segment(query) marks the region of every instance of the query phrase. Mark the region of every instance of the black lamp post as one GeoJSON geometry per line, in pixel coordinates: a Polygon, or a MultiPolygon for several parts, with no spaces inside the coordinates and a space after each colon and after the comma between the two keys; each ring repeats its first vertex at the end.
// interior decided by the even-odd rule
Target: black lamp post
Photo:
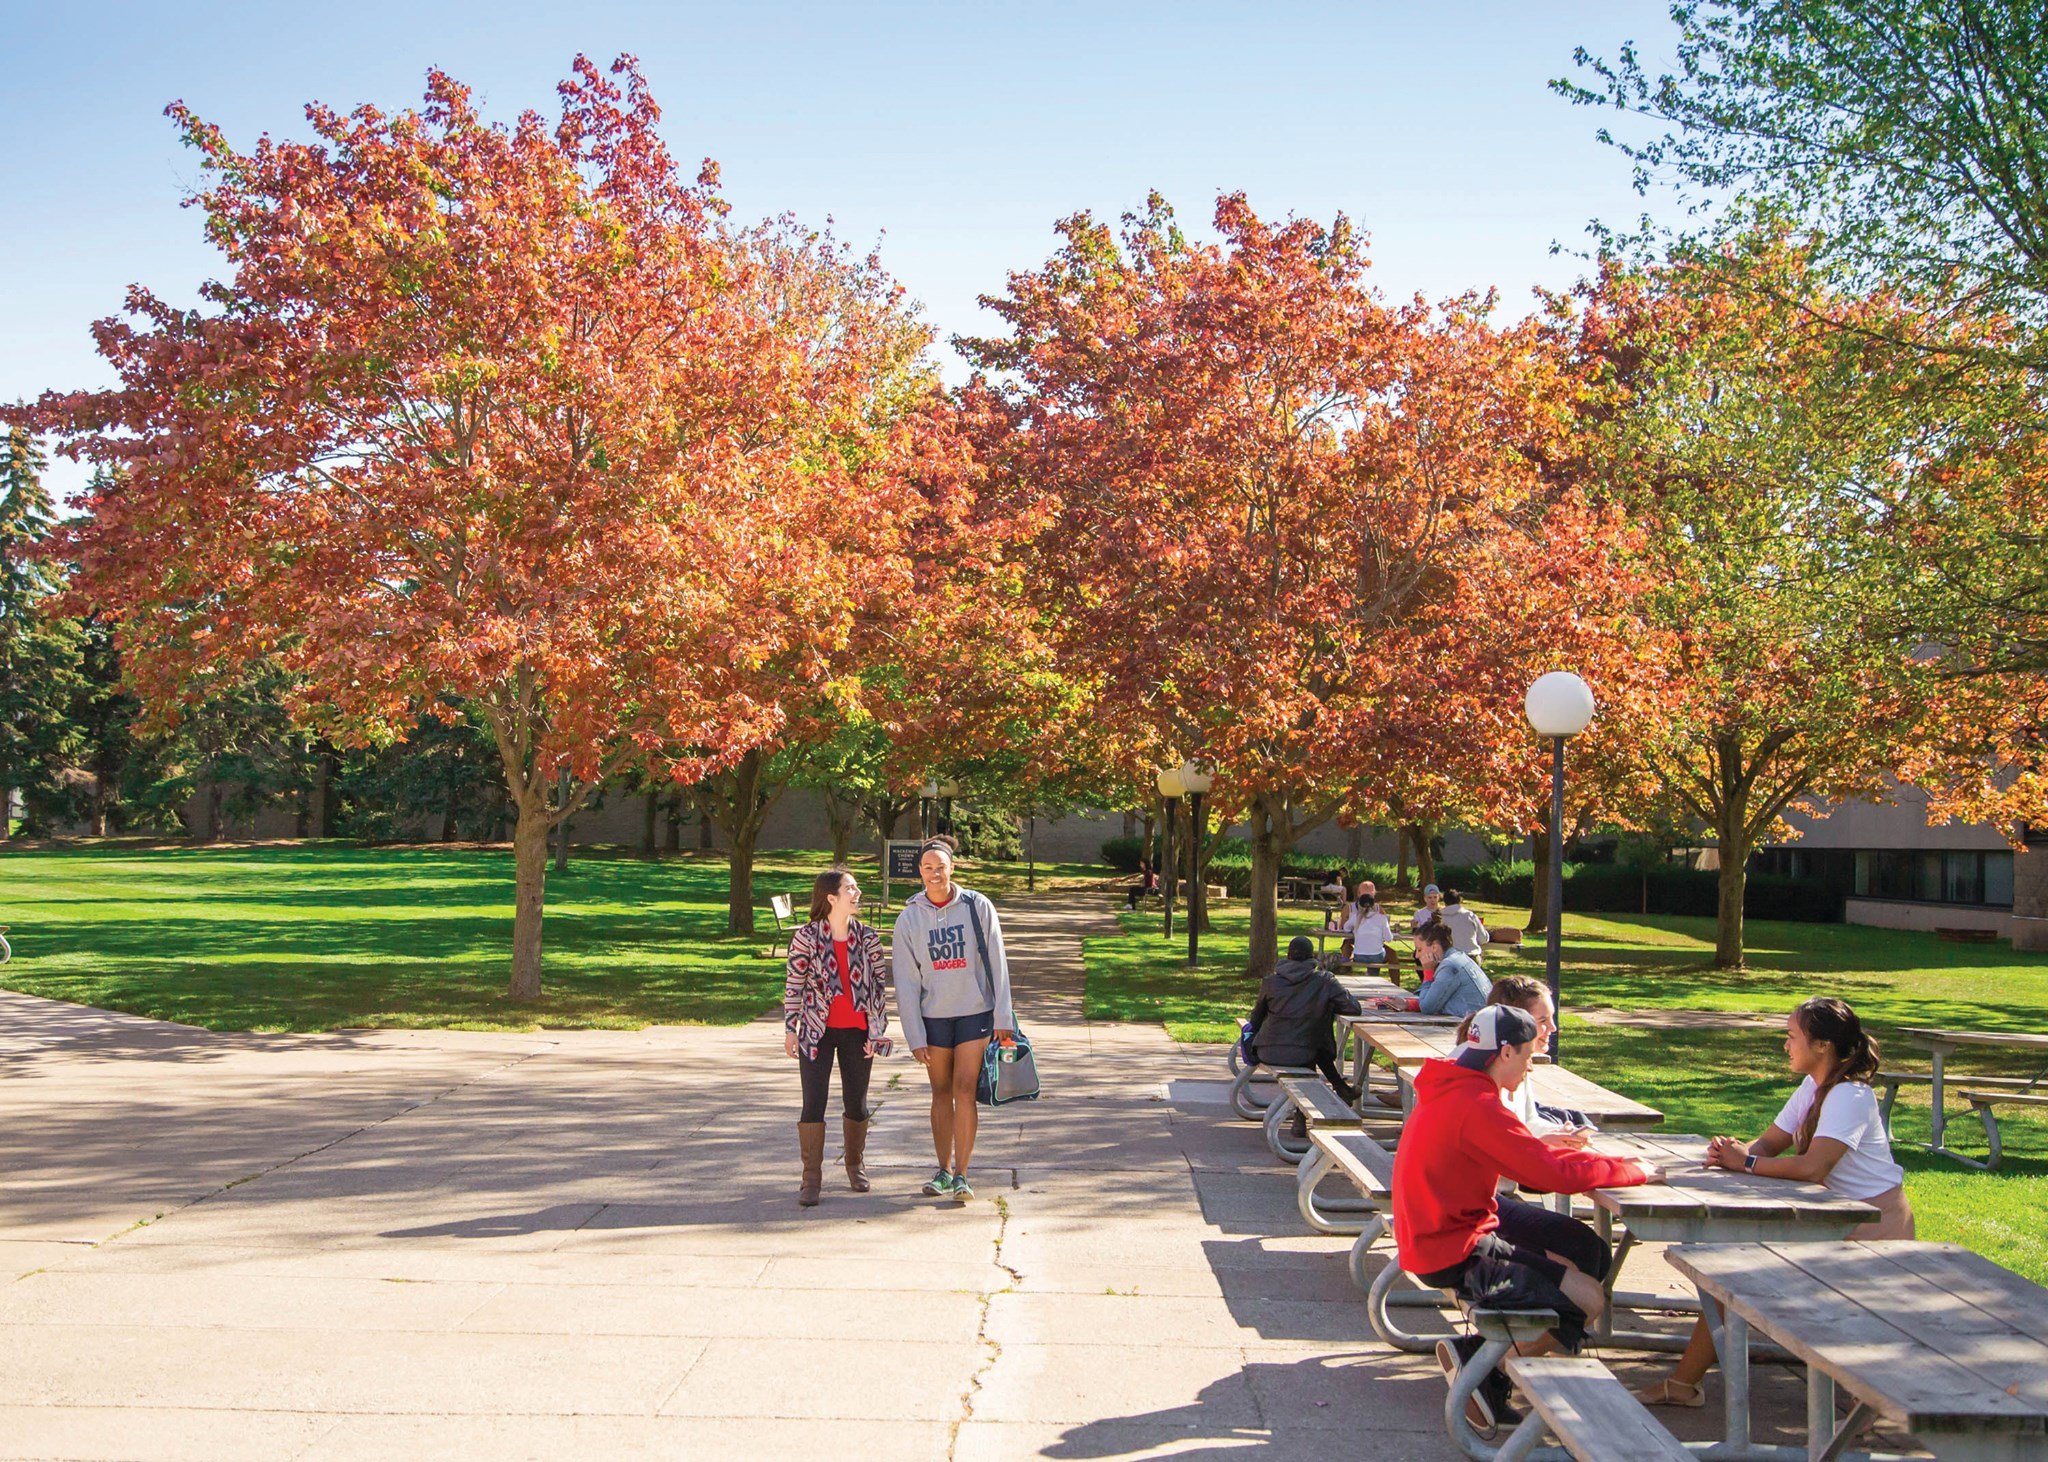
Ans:
{"type": "Polygon", "coordinates": [[[1195,890],[1202,877],[1200,865],[1200,846],[1205,831],[1203,799],[1213,784],[1213,776],[1191,760],[1180,768],[1180,781],[1189,799],[1187,854],[1189,893],[1189,912],[1186,919],[1188,946],[1187,966],[1191,969],[1197,967],[1199,954],[1199,921],[1195,916],[1195,890]]]}
{"type": "Polygon", "coordinates": [[[1176,816],[1180,798],[1184,791],[1181,771],[1177,768],[1164,768],[1157,773],[1156,784],[1165,804],[1164,836],[1160,866],[1164,920],[1164,937],[1170,940],[1173,935],[1173,907],[1177,870],[1174,842],[1176,816]]]}
{"type": "Polygon", "coordinates": [[[1525,696],[1525,712],[1534,730],[1553,741],[1551,817],[1549,824],[1549,875],[1546,893],[1548,916],[1546,961],[1548,985],[1558,1024],[1552,1034],[1549,1055],[1557,1061],[1562,1016],[1560,978],[1562,896],[1562,833],[1565,742],[1583,730],[1593,717],[1595,706],[1591,690],[1581,678],[1571,672],[1557,671],[1538,677],[1525,696]]]}

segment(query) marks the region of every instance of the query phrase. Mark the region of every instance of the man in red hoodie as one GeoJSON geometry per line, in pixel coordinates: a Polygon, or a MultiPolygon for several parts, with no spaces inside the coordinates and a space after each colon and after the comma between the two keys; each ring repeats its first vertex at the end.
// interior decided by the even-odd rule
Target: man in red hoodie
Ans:
{"type": "MultiPolygon", "coordinates": [[[[1612,1256],[1603,1240],[1584,1222],[1527,1205],[1516,1205],[1513,1223],[1504,1230],[1495,1191],[1502,1177],[1544,1192],[1566,1194],[1659,1181],[1663,1173],[1640,1162],[1552,1146],[1534,1136],[1500,1098],[1524,1082],[1539,1047],[1536,1021],[1513,1005],[1486,1006],[1473,1018],[1466,1043],[1456,1060],[1428,1060],[1415,1078],[1416,1104],[1402,1131],[1393,1172],[1393,1225],[1401,1267],[1426,1285],[1447,1288],[1488,1309],[1555,1309],[1560,1320],[1552,1335],[1565,1350],[1576,1353],[1588,1321],[1605,1307],[1603,1283],[1612,1256]]],[[[1505,1409],[1507,1382],[1496,1373],[1474,1398],[1474,1420],[1483,1432],[1492,1429],[1494,1413],[1505,1409]]],[[[1480,1346],[1477,1336],[1439,1345],[1439,1359],[1449,1376],[1480,1346]]]]}

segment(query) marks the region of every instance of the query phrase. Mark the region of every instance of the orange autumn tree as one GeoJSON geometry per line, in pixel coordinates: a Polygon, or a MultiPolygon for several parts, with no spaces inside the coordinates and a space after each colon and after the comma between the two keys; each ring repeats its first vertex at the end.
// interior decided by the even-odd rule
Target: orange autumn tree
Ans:
{"type": "Polygon", "coordinates": [[[807,690],[830,681],[855,619],[893,586],[902,527],[879,403],[902,361],[885,280],[812,240],[781,249],[726,226],[713,166],[686,177],[657,136],[658,109],[630,57],[604,71],[579,56],[553,123],[529,111],[508,126],[486,122],[454,79],[432,72],[421,111],[306,109],[313,142],[262,141],[245,153],[180,104],[169,110],[205,169],[196,203],[230,271],[189,311],[133,289],[127,318],[96,327],[117,388],[44,398],[30,419],[109,472],[61,548],[78,563],[77,596],[117,615],[125,663],[154,701],[174,705],[198,667],[269,657],[295,680],[291,709],[302,724],[340,742],[400,737],[423,714],[474,718],[490,729],[516,813],[512,998],[540,995],[546,835],[608,776],[652,755],[663,773],[697,781],[781,732],[788,711],[757,674],[765,666],[807,690]]]}
{"type": "MultiPolygon", "coordinates": [[[[1084,213],[1062,223],[1063,245],[1041,269],[1012,275],[1006,296],[985,301],[1009,326],[1008,336],[964,343],[1006,402],[1006,418],[984,447],[1007,484],[1013,521],[1032,526],[1037,580],[1064,665],[1101,688],[1101,712],[1128,721],[1124,743],[1198,758],[1217,767],[1216,810],[1249,822],[1255,851],[1249,970],[1270,970],[1276,954],[1275,884],[1282,855],[1363,781],[1428,776],[1443,747],[1496,739],[1553,638],[1515,586],[1538,566],[1553,563],[1564,580],[1602,578],[1607,519],[1545,479],[1538,465],[1568,420],[1569,382],[1538,330],[1491,328],[1485,298],[1391,308],[1367,285],[1364,242],[1347,221],[1266,223],[1237,195],[1219,200],[1214,244],[1190,240],[1158,197],[1117,232],[1084,213]]],[[[1513,789],[1489,783],[1466,788],[1480,807],[1501,806],[1513,789]]]]}

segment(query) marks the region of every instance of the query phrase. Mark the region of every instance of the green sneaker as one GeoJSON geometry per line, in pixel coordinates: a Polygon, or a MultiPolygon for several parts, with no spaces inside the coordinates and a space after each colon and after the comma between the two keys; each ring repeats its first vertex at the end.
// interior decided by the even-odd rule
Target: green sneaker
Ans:
{"type": "Polygon", "coordinates": [[[974,1196],[973,1190],[964,1174],[957,1174],[952,1177],[950,1192],[954,1202],[963,1204],[971,1200],[974,1196]]]}
{"type": "Polygon", "coordinates": [[[931,1179],[923,1185],[922,1191],[925,1196],[944,1196],[954,1191],[955,1179],[949,1171],[940,1167],[931,1179]]]}

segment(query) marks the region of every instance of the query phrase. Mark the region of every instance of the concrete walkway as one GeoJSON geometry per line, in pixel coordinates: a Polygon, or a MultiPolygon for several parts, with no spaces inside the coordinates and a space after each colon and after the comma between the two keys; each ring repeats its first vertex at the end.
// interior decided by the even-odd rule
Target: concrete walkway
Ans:
{"type": "Polygon", "coordinates": [[[1344,1267],[1345,1241],[1307,1236],[1293,1208],[1291,1177],[1224,1107],[1215,1053],[1171,1044],[1158,1028],[1083,1021],[1078,934],[1114,931],[1098,897],[1017,900],[1003,910],[1021,1008],[1038,1043],[1049,1099],[987,1115],[974,1168],[979,1201],[960,1209],[916,1193],[931,1166],[923,1070],[901,1053],[877,1070],[872,1195],[852,1196],[833,1166],[818,1209],[794,1206],[796,1078],[773,1019],[738,1028],[556,1033],[362,1032],[316,1037],[225,1036],[0,993],[0,1457],[267,1458],[656,1456],[1021,1457],[1455,1457],[1440,1427],[1443,1384],[1430,1360],[1394,1354],[1372,1339],[1344,1267]]]}

